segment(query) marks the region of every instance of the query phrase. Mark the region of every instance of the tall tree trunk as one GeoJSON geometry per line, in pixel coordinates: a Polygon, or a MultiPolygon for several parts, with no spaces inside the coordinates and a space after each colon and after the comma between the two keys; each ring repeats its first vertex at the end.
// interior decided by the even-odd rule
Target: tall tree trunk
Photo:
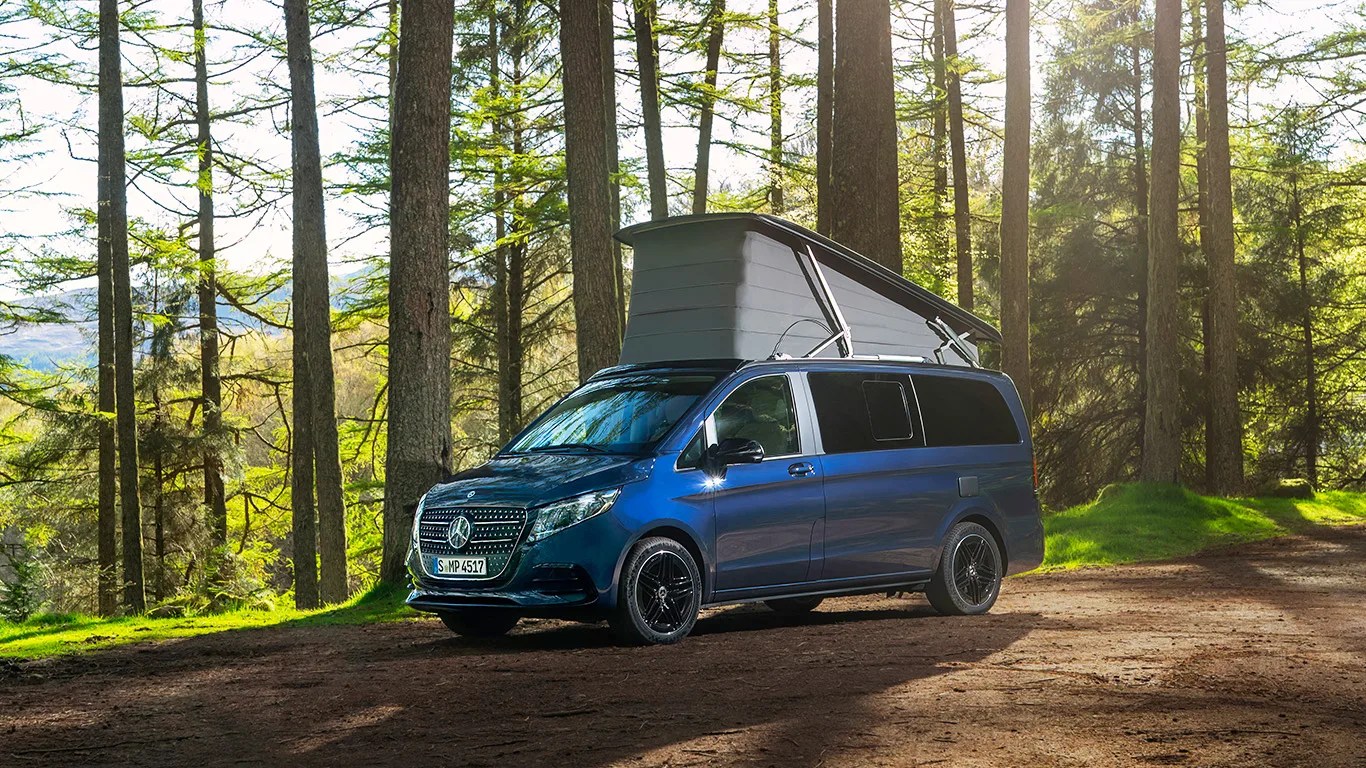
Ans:
{"type": "MultiPolygon", "coordinates": [[[[387,441],[382,581],[402,584],[416,504],[423,493],[446,476],[451,461],[449,253],[449,174],[451,78],[454,6],[441,0],[406,0],[402,11],[392,174],[391,223],[389,386],[389,425],[387,441]]],[[[590,107],[600,120],[604,110],[600,97],[590,107]]],[[[601,130],[593,141],[606,153],[601,130]]],[[[604,242],[603,259],[610,258],[610,245],[604,242]]]]}
{"type": "Polygon", "coordinates": [[[946,162],[947,146],[947,75],[945,59],[944,8],[947,0],[934,0],[933,9],[931,51],[933,76],[932,87],[932,146],[934,171],[933,190],[934,218],[936,229],[936,238],[941,234],[943,209],[948,186],[948,170],[946,162]]]}
{"type": "Polygon", "coordinates": [[[1200,325],[1203,349],[1202,370],[1206,384],[1203,411],[1206,453],[1205,472],[1206,490],[1212,489],[1214,469],[1209,457],[1208,447],[1216,440],[1213,436],[1213,405],[1208,384],[1211,364],[1211,329],[1208,263],[1209,251],[1212,242],[1210,213],[1208,137],[1208,122],[1206,76],[1206,60],[1201,6],[1203,0],[1188,0],[1191,19],[1193,104],[1196,144],[1195,149],[1197,192],[1196,198],[1198,243],[1206,264],[1205,295],[1200,305],[1200,325]]]}
{"type": "Polygon", "coordinates": [[[1178,213],[1180,134],[1180,86],[1179,77],[1181,17],[1181,0],[1156,0],[1153,76],[1152,139],[1149,246],[1146,376],[1147,409],[1145,415],[1144,451],[1140,477],[1146,482],[1177,483],[1180,455],[1178,374],[1181,354],[1177,325],[1180,254],[1178,213]]]}
{"type": "Polygon", "coordinates": [[[112,259],[114,243],[110,202],[112,198],[110,187],[106,145],[101,141],[98,151],[97,192],[97,224],[98,234],[97,257],[98,373],[98,432],[99,448],[98,471],[98,509],[97,513],[99,573],[97,578],[99,614],[110,617],[117,611],[119,579],[117,557],[118,511],[115,427],[116,412],[115,397],[115,354],[112,259]]]}
{"type": "Polygon", "coordinates": [[[1032,395],[1030,361],[1029,259],[1030,121],[1029,0],[1006,0],[1006,79],[1005,138],[1001,222],[1001,322],[1003,339],[1002,370],[1014,380],[1027,414],[1032,414],[1032,395]]]}
{"type": "Polygon", "coordinates": [[[1223,495],[1240,493],[1243,483],[1243,446],[1241,414],[1238,401],[1237,348],[1238,307],[1232,203],[1228,115],[1227,52],[1225,36],[1223,0],[1207,0],[1208,97],[1208,125],[1207,166],[1209,199],[1210,241],[1206,255],[1209,271],[1210,362],[1208,395],[1211,403],[1211,441],[1207,446],[1207,461],[1210,466],[1211,491],[1223,495]]]}
{"type": "Polygon", "coordinates": [[[662,138],[662,125],[659,94],[658,49],[655,21],[657,13],[657,0],[634,0],[634,33],[636,44],[641,94],[642,115],[644,127],[649,195],[652,221],[668,217],[667,183],[662,138]]]}
{"type": "Polygon", "coordinates": [[[834,0],[817,0],[818,44],[816,121],[817,233],[830,236],[833,214],[832,185],[832,155],[835,45],[834,0]]]}
{"type": "Polygon", "coordinates": [[[219,368],[214,206],[213,197],[213,152],[208,88],[206,34],[203,11],[203,0],[193,0],[193,19],[195,42],[196,118],[199,154],[198,185],[198,242],[199,272],[198,295],[201,377],[201,404],[204,446],[203,456],[204,472],[203,499],[209,516],[212,546],[220,547],[226,544],[227,516],[222,463],[217,447],[222,431],[221,407],[222,391],[219,368]]]}
{"type": "Polygon", "coordinates": [[[1149,253],[1148,237],[1149,219],[1148,213],[1149,195],[1143,103],[1144,81],[1141,57],[1141,37],[1144,31],[1141,21],[1142,0],[1133,0],[1133,33],[1129,41],[1132,104],[1133,198],[1135,213],[1134,231],[1136,262],[1134,273],[1137,285],[1137,342],[1138,416],[1137,441],[1140,458],[1143,452],[1144,425],[1146,410],[1146,359],[1147,337],[1146,323],[1147,311],[1147,276],[1149,253]]]}
{"type": "Polygon", "coordinates": [[[112,280],[116,422],[123,553],[123,608],[132,613],[142,613],[146,609],[135,394],[133,356],[133,319],[128,232],[121,67],[119,44],[120,20],[117,0],[99,0],[99,136],[101,171],[107,196],[98,207],[99,214],[106,217],[112,280]]]}
{"type": "Polygon", "coordinates": [[[946,62],[946,79],[948,118],[953,183],[957,292],[959,305],[971,311],[974,306],[974,286],[971,237],[971,217],[967,168],[963,104],[961,89],[961,66],[958,57],[955,10],[953,0],[937,0],[936,5],[940,12],[940,21],[943,27],[944,55],[946,62]]]}
{"type": "Polygon", "coordinates": [[[897,132],[892,67],[890,9],[888,0],[837,3],[835,88],[833,103],[832,154],[840,159],[832,168],[832,195],[837,202],[832,211],[831,238],[869,257],[900,275],[902,266],[897,156],[897,132]]]}
{"type": "Polygon", "coordinates": [[[699,116],[699,131],[692,213],[697,214],[706,213],[709,184],[710,153],[719,69],[719,60],[723,42],[725,5],[724,0],[712,0],[705,25],[709,31],[708,36],[704,79],[699,116]]]}
{"type": "MultiPolygon", "coordinates": [[[[616,312],[615,283],[611,261],[610,202],[607,186],[608,177],[603,136],[602,49],[597,37],[601,32],[598,4],[569,0],[560,0],[560,41],[563,75],[566,154],[574,299],[579,373],[582,381],[603,367],[617,364],[621,340],[619,317],[616,312]]],[[[637,37],[642,31],[637,17],[637,37]]],[[[636,4],[638,15],[644,5],[636,4]]],[[[646,32],[653,27],[647,21],[646,32]]]]}
{"type": "Polygon", "coordinates": [[[321,601],[331,603],[346,599],[348,591],[345,516],[335,404],[335,386],[330,333],[330,294],[322,174],[307,0],[287,0],[284,4],[292,103],[293,244],[294,266],[295,347],[301,346],[308,373],[310,408],[306,413],[311,423],[316,488],[321,601]]]}
{"type": "MultiPolygon", "coordinates": [[[[295,604],[298,609],[311,609],[320,606],[320,596],[318,572],[316,509],[314,499],[314,459],[315,452],[311,414],[313,407],[309,377],[309,368],[304,345],[297,342],[298,329],[292,349],[293,383],[291,408],[293,419],[291,439],[291,511],[295,604]]],[[[297,285],[293,291],[297,301],[297,285]]]]}
{"type": "MultiPolygon", "coordinates": [[[[528,302],[526,287],[526,258],[527,250],[525,208],[522,191],[525,187],[522,179],[518,179],[517,191],[511,198],[512,210],[509,228],[513,236],[507,255],[507,297],[510,309],[507,315],[507,331],[508,385],[506,414],[509,439],[524,426],[523,379],[525,353],[523,311],[528,302]]],[[[521,89],[525,84],[526,32],[527,0],[515,0],[515,15],[516,33],[510,47],[512,63],[512,83],[514,88],[521,89]]],[[[512,155],[519,158],[525,151],[524,138],[527,118],[523,111],[518,111],[511,116],[512,155]]],[[[614,256],[613,266],[620,271],[622,265],[620,256],[614,256]]]]}
{"type": "Polygon", "coordinates": [[[1316,362],[1316,344],[1314,334],[1313,307],[1308,276],[1308,263],[1304,234],[1303,211],[1298,173],[1292,171],[1290,178],[1292,193],[1290,213],[1294,228],[1294,240],[1298,274],[1298,285],[1302,304],[1301,327],[1304,373],[1304,395],[1305,399],[1304,450],[1306,478],[1317,489],[1319,480],[1318,465],[1321,428],[1318,399],[1318,384],[1316,362]]]}
{"type": "Polygon", "coordinates": [[[779,9],[778,0],[769,0],[768,6],[769,102],[770,131],[769,164],[769,202],[772,214],[781,215],[786,211],[782,184],[783,170],[782,86],[781,77],[779,9]]]}
{"type": "MultiPolygon", "coordinates": [[[[607,164],[611,175],[609,183],[610,227],[613,232],[621,228],[620,172],[615,59],[615,0],[600,0],[599,18],[603,61],[603,76],[607,164]]],[[[624,327],[626,319],[626,300],[623,244],[613,239],[613,263],[615,275],[619,324],[624,327]]],[[[517,14],[525,16],[524,4],[527,0],[517,0],[517,14]]]]}
{"type": "MultiPolygon", "coordinates": [[[[495,152],[492,161],[492,190],[495,244],[493,252],[494,266],[494,278],[492,302],[494,309],[494,334],[497,357],[497,413],[500,443],[505,444],[515,433],[510,411],[513,383],[510,377],[512,367],[510,358],[509,329],[509,317],[515,311],[508,289],[508,254],[506,202],[504,168],[501,156],[495,152]]],[[[497,9],[491,9],[488,20],[489,90],[495,100],[501,97],[501,50],[497,9]]],[[[492,141],[499,151],[504,147],[503,118],[495,112],[491,120],[492,141]]],[[[608,152],[611,156],[613,142],[609,141],[608,152]]]]}

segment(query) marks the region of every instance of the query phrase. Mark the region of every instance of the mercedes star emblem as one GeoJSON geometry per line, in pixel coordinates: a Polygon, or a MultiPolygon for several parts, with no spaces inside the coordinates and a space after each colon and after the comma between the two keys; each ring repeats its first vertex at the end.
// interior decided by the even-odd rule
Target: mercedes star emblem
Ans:
{"type": "Polygon", "coordinates": [[[472,532],[472,524],[469,517],[461,516],[454,519],[450,524],[447,533],[447,538],[448,542],[454,549],[459,550],[465,546],[470,540],[472,532]]]}

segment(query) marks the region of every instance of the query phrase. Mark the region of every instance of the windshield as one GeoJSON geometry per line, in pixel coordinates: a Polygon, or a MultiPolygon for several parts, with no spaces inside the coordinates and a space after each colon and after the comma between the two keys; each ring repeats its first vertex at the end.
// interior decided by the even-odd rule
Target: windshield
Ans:
{"type": "Polygon", "coordinates": [[[644,453],[650,451],[716,382],[718,377],[710,374],[638,374],[589,382],[552,408],[527,431],[504,450],[505,454],[536,453],[644,453]]]}

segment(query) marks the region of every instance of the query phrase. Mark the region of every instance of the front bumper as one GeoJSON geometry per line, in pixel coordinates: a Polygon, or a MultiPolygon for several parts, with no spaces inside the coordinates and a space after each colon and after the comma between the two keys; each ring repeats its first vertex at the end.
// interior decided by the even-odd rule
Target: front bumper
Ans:
{"type": "Polygon", "coordinates": [[[507,565],[499,577],[489,580],[465,580],[431,576],[423,566],[420,553],[414,548],[409,549],[407,565],[413,588],[406,602],[416,610],[434,612],[473,607],[514,609],[529,614],[552,615],[606,614],[615,606],[617,568],[630,538],[628,533],[610,510],[534,543],[527,543],[526,535],[535,520],[532,512],[507,565]]]}

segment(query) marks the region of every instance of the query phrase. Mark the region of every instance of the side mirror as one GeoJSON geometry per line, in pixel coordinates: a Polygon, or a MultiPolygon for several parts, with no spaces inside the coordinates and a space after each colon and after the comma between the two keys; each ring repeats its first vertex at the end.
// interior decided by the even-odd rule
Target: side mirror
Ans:
{"type": "Polygon", "coordinates": [[[752,464],[761,462],[764,458],[764,450],[761,444],[754,440],[742,438],[727,438],[707,448],[705,462],[710,473],[719,477],[724,477],[726,467],[738,464],[752,464]]]}

